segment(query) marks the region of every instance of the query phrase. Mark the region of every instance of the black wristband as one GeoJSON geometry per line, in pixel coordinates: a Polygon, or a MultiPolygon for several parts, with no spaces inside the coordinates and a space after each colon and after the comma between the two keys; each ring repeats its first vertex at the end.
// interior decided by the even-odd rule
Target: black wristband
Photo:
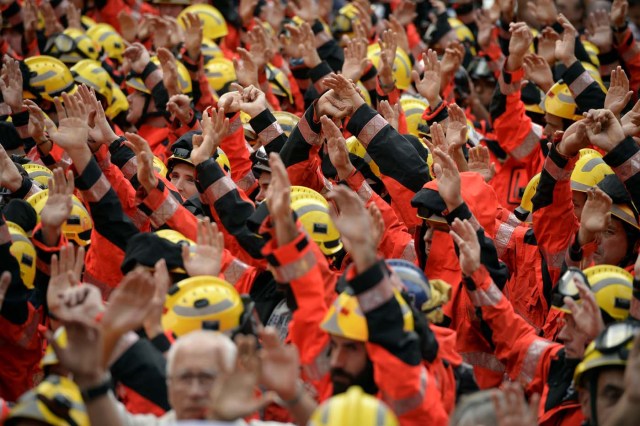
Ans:
{"type": "Polygon", "coordinates": [[[107,374],[102,383],[89,389],[85,389],[81,390],[81,394],[84,402],[87,403],[97,398],[107,394],[111,389],[111,375],[107,374]]]}
{"type": "Polygon", "coordinates": [[[140,75],[140,76],[143,81],[144,82],[148,76],[158,69],[158,66],[154,63],[150,61],[149,61],[145,67],[140,75]]]}

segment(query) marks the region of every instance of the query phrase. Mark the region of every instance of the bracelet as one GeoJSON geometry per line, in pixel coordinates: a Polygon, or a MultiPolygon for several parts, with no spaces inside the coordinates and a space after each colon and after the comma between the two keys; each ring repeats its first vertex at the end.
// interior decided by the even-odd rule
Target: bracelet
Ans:
{"type": "Polygon", "coordinates": [[[102,382],[96,386],[86,389],[82,389],[81,392],[82,398],[85,403],[91,402],[91,401],[100,397],[107,394],[111,389],[111,376],[108,372],[102,382]]]}
{"type": "Polygon", "coordinates": [[[302,398],[304,394],[304,385],[301,380],[298,380],[297,385],[297,389],[296,394],[293,399],[289,400],[284,400],[277,396],[276,399],[276,403],[282,407],[289,408],[293,407],[299,403],[302,398]]]}

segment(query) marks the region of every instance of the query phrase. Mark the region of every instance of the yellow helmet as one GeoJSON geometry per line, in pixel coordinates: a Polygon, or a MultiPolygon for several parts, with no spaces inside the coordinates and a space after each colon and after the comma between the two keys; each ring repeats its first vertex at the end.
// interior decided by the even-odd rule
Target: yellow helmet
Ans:
{"type": "Polygon", "coordinates": [[[598,68],[591,63],[589,62],[581,62],[584,68],[599,85],[602,90],[606,94],[608,90],[607,89],[603,81],[599,71],[598,68]]]}
{"type": "Polygon", "coordinates": [[[598,56],[600,52],[598,47],[589,41],[587,40],[581,40],[582,43],[588,55],[591,62],[596,68],[600,68],[600,62],[598,56]]]}
{"type": "Polygon", "coordinates": [[[220,11],[214,7],[208,4],[194,4],[182,10],[178,16],[177,21],[180,26],[185,29],[183,18],[188,13],[193,13],[200,19],[203,25],[203,36],[212,40],[216,40],[227,35],[228,31],[227,24],[224,17],[220,11]]]}
{"type": "MultiPolygon", "coordinates": [[[[349,290],[340,294],[329,309],[320,327],[329,334],[357,341],[364,342],[368,341],[368,328],[365,316],[361,310],[356,296],[349,294],[349,290]]],[[[414,326],[413,313],[397,289],[393,289],[394,295],[400,305],[403,318],[405,331],[414,331],[414,326]]]]}
{"type": "Polygon", "coordinates": [[[123,54],[126,48],[126,43],[122,37],[111,25],[104,23],[100,23],[94,25],[88,29],[86,33],[92,40],[103,48],[108,57],[120,63],[123,61],[123,54]]]}
{"type": "MultiPolygon", "coordinates": [[[[470,47],[475,45],[475,38],[472,32],[463,22],[456,18],[448,18],[448,21],[451,27],[456,34],[457,39],[462,42],[466,42],[470,47]]],[[[475,54],[475,49],[472,49],[472,54],[475,54]]]]}
{"type": "Polygon", "coordinates": [[[418,98],[405,96],[400,99],[400,103],[405,115],[408,133],[419,137],[420,135],[418,130],[420,124],[427,126],[426,121],[422,119],[422,115],[429,106],[428,102],[422,98],[418,98]]]}
{"type": "MultiPolygon", "coordinates": [[[[395,80],[395,84],[398,89],[403,90],[408,89],[411,84],[412,79],[411,76],[412,64],[410,58],[404,50],[398,47],[396,51],[396,56],[394,61],[393,74],[395,80]]],[[[367,56],[374,66],[377,68],[379,67],[381,50],[379,44],[375,43],[376,44],[369,45],[367,51],[367,56]]]]}
{"type": "Polygon", "coordinates": [[[45,166],[39,164],[33,163],[27,163],[22,166],[27,173],[30,179],[35,181],[44,189],[48,188],[48,182],[49,178],[53,178],[53,174],[51,170],[45,166]]]}
{"type": "Polygon", "coordinates": [[[99,45],[84,33],[84,31],[76,28],[68,28],[61,33],[51,37],[48,41],[44,51],[47,54],[59,58],[63,63],[70,64],[74,64],[83,59],[90,59],[97,60],[99,56],[100,50],[99,45]]]}
{"type": "MultiPolygon", "coordinates": [[[[43,369],[48,366],[55,365],[59,363],[59,361],[55,352],[52,345],[48,343],[45,353],[40,362],[40,368],[43,369]]],[[[55,330],[54,335],[54,339],[58,345],[63,349],[67,347],[68,342],[67,337],[66,330],[64,326],[60,326],[55,330]]]]}
{"type": "MultiPolygon", "coordinates": [[[[91,243],[90,237],[93,226],[90,214],[80,200],[73,194],[72,199],[73,205],[69,216],[62,226],[62,232],[68,240],[73,242],[80,246],[85,246],[91,243]]],[[[27,201],[34,209],[38,215],[38,220],[40,220],[40,215],[46,203],[48,196],[48,188],[29,197],[27,201]]]]}
{"type": "Polygon", "coordinates": [[[623,221],[637,229],[640,230],[640,226],[632,209],[628,204],[613,204],[611,208],[611,215],[623,221]]]}
{"type": "Polygon", "coordinates": [[[367,426],[398,426],[399,422],[394,413],[380,400],[363,392],[361,388],[356,386],[352,386],[344,393],[333,396],[324,402],[314,410],[309,420],[308,426],[352,425],[367,426]]]}
{"type": "Polygon", "coordinates": [[[612,318],[617,321],[625,320],[629,315],[629,311],[632,297],[633,285],[633,278],[632,274],[620,267],[609,265],[597,265],[586,269],[583,271],[595,296],[598,306],[612,318]]]}
{"type": "Polygon", "coordinates": [[[333,223],[329,215],[329,211],[326,204],[314,199],[308,198],[303,198],[292,201],[291,208],[295,213],[312,240],[316,242],[325,256],[336,255],[343,247],[338,230],[333,223]]]}
{"type": "Polygon", "coordinates": [[[360,90],[361,93],[367,105],[372,106],[371,96],[370,96],[369,92],[361,81],[357,81],[356,84],[360,90]]]}
{"type": "Polygon", "coordinates": [[[581,120],[584,117],[577,112],[577,106],[570,90],[567,84],[560,80],[551,87],[544,98],[542,108],[547,113],[562,118],[575,121],[581,120]]]}
{"type": "Polygon", "coordinates": [[[595,187],[599,183],[608,175],[615,174],[610,166],[605,163],[600,153],[592,149],[581,149],[580,156],[571,174],[571,189],[580,192],[585,192],[591,188],[595,187]]]}
{"type": "Polygon", "coordinates": [[[154,155],[153,162],[153,167],[155,172],[159,175],[164,177],[167,175],[168,171],[166,166],[163,161],[159,158],[155,156],[154,155]]]}
{"type": "Polygon", "coordinates": [[[89,418],[78,387],[73,381],[63,376],[50,375],[35,388],[22,395],[8,417],[4,424],[8,426],[21,424],[20,420],[30,419],[43,424],[55,426],[66,426],[70,425],[83,426],[90,426],[89,418]]]}
{"type": "Polygon", "coordinates": [[[347,148],[350,153],[362,158],[369,167],[374,175],[379,178],[381,176],[379,168],[370,156],[367,154],[366,149],[361,143],[355,136],[351,136],[346,140],[347,148]]]}
{"type": "Polygon", "coordinates": [[[112,101],[105,111],[105,115],[110,119],[113,119],[120,114],[129,110],[129,103],[126,96],[122,90],[116,84],[112,84],[112,90],[113,96],[112,101]]]}
{"type": "Polygon", "coordinates": [[[299,117],[291,113],[284,111],[274,111],[273,114],[277,121],[287,138],[288,138],[291,133],[298,123],[300,119],[299,117]]]}
{"type": "MultiPolygon", "coordinates": [[[[192,82],[188,70],[181,61],[176,61],[178,76],[178,85],[182,94],[191,95],[192,91],[192,82]]],[[[150,95],[151,91],[146,87],[141,77],[131,77],[126,80],[126,84],[131,88],[150,95]]],[[[151,61],[159,67],[162,67],[157,56],[151,57],[151,61]]]]}
{"type": "Polygon", "coordinates": [[[81,25],[86,28],[88,29],[96,25],[97,25],[96,21],[89,17],[90,16],[82,15],[81,18],[81,25]]]}
{"type": "Polygon", "coordinates": [[[23,93],[23,97],[27,99],[36,99],[41,98],[50,101],[64,93],[74,94],[77,89],[74,79],[70,71],[65,64],[58,59],[51,56],[41,55],[39,56],[32,56],[25,59],[25,63],[29,69],[30,73],[29,80],[26,84],[26,88],[23,93]]]}
{"type": "Polygon", "coordinates": [[[292,105],[294,102],[293,93],[291,88],[290,83],[286,75],[282,70],[271,64],[267,64],[266,69],[267,78],[269,81],[272,92],[275,96],[287,98],[292,105]]]}
{"type": "Polygon", "coordinates": [[[36,262],[37,256],[35,248],[25,231],[18,225],[12,222],[6,221],[12,241],[10,248],[11,255],[17,260],[19,264],[21,280],[27,288],[32,289],[34,286],[34,282],[36,271],[36,262]]]}
{"type": "Polygon", "coordinates": [[[334,19],[331,26],[331,31],[334,36],[345,35],[349,37],[354,36],[353,24],[359,21],[358,16],[358,10],[352,3],[348,3],[340,9],[334,19]]]}
{"type": "Polygon", "coordinates": [[[291,202],[292,204],[300,200],[305,199],[309,199],[314,200],[322,204],[328,208],[329,205],[326,199],[318,192],[310,188],[303,186],[291,186],[291,202]]]}
{"type": "Polygon", "coordinates": [[[165,312],[162,318],[163,328],[172,332],[178,337],[195,330],[206,328],[224,332],[236,329],[240,324],[244,307],[241,297],[232,285],[222,279],[211,276],[197,276],[183,280],[171,287],[165,305],[165,312]]]}
{"type": "Polygon", "coordinates": [[[610,324],[594,341],[590,343],[585,351],[583,359],[577,367],[574,373],[574,383],[579,387],[585,387],[583,376],[588,372],[605,367],[614,367],[618,366],[624,368],[627,364],[629,355],[633,346],[633,342],[635,337],[640,331],[638,324],[634,322],[626,321],[610,324]]]}
{"type": "Polygon", "coordinates": [[[194,246],[195,242],[189,239],[179,232],[171,229],[161,229],[163,230],[154,231],[156,235],[175,244],[180,245],[194,246]]]}
{"type": "MultiPolygon", "coordinates": [[[[195,167],[190,158],[191,151],[184,149],[184,155],[177,154],[177,151],[174,151],[173,155],[167,159],[167,166],[165,169],[167,178],[169,174],[176,162],[186,163],[190,165],[195,167]]],[[[231,168],[230,161],[228,157],[221,148],[218,147],[217,150],[215,159],[219,165],[227,174],[231,174],[231,168]]]]}
{"type": "Polygon", "coordinates": [[[85,59],[78,62],[70,68],[72,74],[76,83],[85,85],[95,90],[95,92],[105,98],[107,105],[111,105],[113,98],[113,81],[111,77],[98,61],[89,59],[85,59]]]}
{"type": "Polygon", "coordinates": [[[531,213],[533,208],[532,199],[536,192],[538,184],[540,179],[541,173],[538,173],[531,179],[525,188],[521,201],[520,205],[515,209],[514,213],[519,220],[522,221],[531,222],[532,220],[531,213]]]}
{"type": "Polygon", "coordinates": [[[220,148],[217,148],[217,152],[216,161],[220,166],[227,174],[231,174],[231,166],[230,161],[228,157],[224,151],[220,148]]]}
{"type": "Polygon", "coordinates": [[[201,45],[201,52],[204,58],[205,63],[212,59],[219,58],[224,58],[224,54],[218,45],[212,40],[207,38],[203,38],[201,45]]]}
{"type": "Polygon", "coordinates": [[[205,74],[211,88],[220,94],[227,92],[230,84],[237,81],[237,78],[233,62],[231,60],[224,58],[214,58],[205,64],[204,69],[205,74]]]}

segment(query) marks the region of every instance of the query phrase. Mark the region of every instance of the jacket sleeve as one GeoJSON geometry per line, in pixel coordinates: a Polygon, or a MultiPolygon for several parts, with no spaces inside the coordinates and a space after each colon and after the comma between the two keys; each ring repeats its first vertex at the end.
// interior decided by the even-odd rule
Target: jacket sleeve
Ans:
{"type": "Polygon", "coordinates": [[[581,62],[576,61],[565,71],[562,77],[564,81],[568,86],[580,111],[588,111],[591,109],[598,109],[603,108],[606,95],[599,85],[584,67],[581,62]]]}
{"type": "Polygon", "coordinates": [[[287,141],[287,138],[282,128],[270,110],[268,108],[250,120],[249,123],[257,135],[267,154],[274,152],[280,152],[287,141]]]}
{"type": "Polygon", "coordinates": [[[48,285],[50,278],[50,270],[51,258],[54,254],[58,254],[61,247],[67,244],[67,240],[61,231],[58,241],[55,246],[47,246],[44,242],[42,232],[42,225],[38,224],[34,230],[32,236],[32,242],[36,250],[37,259],[36,260],[36,273],[34,283],[34,290],[31,294],[29,299],[33,306],[37,308],[44,306],[46,307],[45,312],[48,312],[48,307],[46,306],[48,285]]]}
{"type": "MultiPolygon", "coordinates": [[[[637,93],[640,88],[640,46],[634,38],[633,32],[628,26],[621,37],[621,41],[615,44],[618,53],[623,61],[630,80],[630,89],[636,93],[637,93]]],[[[614,40],[618,37],[614,36],[614,40]]]]}
{"type": "Polygon", "coordinates": [[[579,222],[574,213],[570,183],[570,177],[577,158],[568,159],[559,154],[554,145],[545,160],[538,187],[532,200],[533,204],[533,229],[553,284],[559,279],[566,253],[579,226],[579,222]]]}
{"type": "Polygon", "coordinates": [[[417,210],[411,206],[411,199],[430,179],[428,167],[425,161],[418,156],[417,152],[410,142],[401,135],[379,114],[364,103],[351,117],[347,126],[347,130],[356,137],[366,149],[368,154],[378,166],[383,177],[383,181],[393,200],[402,219],[409,228],[418,225],[417,210]]]}
{"type": "Polygon", "coordinates": [[[624,184],[632,199],[634,206],[640,206],[640,148],[632,137],[627,137],[612,150],[603,157],[604,161],[612,168],[618,177],[624,184]]]}
{"type": "Polygon", "coordinates": [[[143,213],[150,219],[152,226],[156,229],[166,226],[181,233],[192,240],[197,240],[197,218],[183,206],[180,202],[169,190],[162,180],[158,180],[155,188],[144,197],[139,205],[139,209],[143,213]]]}
{"type": "Polygon", "coordinates": [[[366,320],[369,333],[366,349],[374,367],[374,376],[383,400],[396,414],[402,425],[446,424],[448,418],[441,401],[441,396],[434,378],[422,364],[419,338],[416,333],[405,329],[403,308],[394,295],[392,283],[382,259],[348,281],[353,290],[366,320]]]}
{"type": "MultiPolygon", "coordinates": [[[[11,281],[4,300],[0,314],[7,320],[13,324],[19,325],[23,324],[27,321],[29,314],[29,308],[28,304],[29,292],[21,278],[19,265],[17,261],[10,252],[12,241],[8,227],[2,215],[0,215],[0,259],[3,266],[2,270],[11,272],[11,281]]],[[[36,258],[31,260],[35,262],[36,258]]]]}
{"type": "Polygon", "coordinates": [[[366,181],[362,173],[355,171],[345,180],[350,188],[355,191],[364,203],[368,206],[373,203],[377,206],[381,213],[385,224],[385,231],[379,246],[379,251],[385,258],[392,259],[403,259],[413,263],[417,264],[417,257],[413,237],[408,231],[407,227],[400,222],[394,210],[377,194],[372,189],[366,181]]]}
{"type": "Polygon", "coordinates": [[[525,388],[528,394],[537,393],[541,394],[546,381],[537,379],[539,365],[546,362],[545,358],[551,355],[553,349],[558,349],[560,345],[537,336],[534,329],[515,313],[511,304],[492,280],[486,268],[482,265],[472,276],[464,278],[465,287],[474,306],[481,310],[483,319],[491,329],[495,346],[495,354],[507,367],[507,373],[512,380],[518,380],[525,388]]]}
{"type": "Polygon", "coordinates": [[[252,172],[252,163],[250,159],[250,152],[246,141],[244,137],[244,130],[240,118],[240,114],[236,113],[230,120],[230,129],[229,133],[221,142],[221,147],[227,156],[229,160],[231,168],[231,177],[242,190],[248,193],[256,184],[256,180],[252,172]]]}
{"type": "Polygon", "coordinates": [[[503,68],[490,105],[490,112],[499,145],[505,152],[515,159],[524,162],[540,153],[540,139],[542,135],[542,127],[536,124],[526,115],[525,106],[521,98],[521,85],[524,73],[522,68],[514,72],[510,72],[503,68]]]}

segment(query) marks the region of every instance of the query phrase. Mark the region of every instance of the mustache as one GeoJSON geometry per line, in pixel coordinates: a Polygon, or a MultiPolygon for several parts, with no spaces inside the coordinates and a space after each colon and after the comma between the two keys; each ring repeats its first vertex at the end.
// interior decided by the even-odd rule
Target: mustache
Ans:
{"type": "Polygon", "coordinates": [[[348,379],[348,381],[353,383],[356,379],[356,377],[350,374],[344,370],[340,368],[332,368],[330,371],[330,377],[333,379],[348,379]]]}

